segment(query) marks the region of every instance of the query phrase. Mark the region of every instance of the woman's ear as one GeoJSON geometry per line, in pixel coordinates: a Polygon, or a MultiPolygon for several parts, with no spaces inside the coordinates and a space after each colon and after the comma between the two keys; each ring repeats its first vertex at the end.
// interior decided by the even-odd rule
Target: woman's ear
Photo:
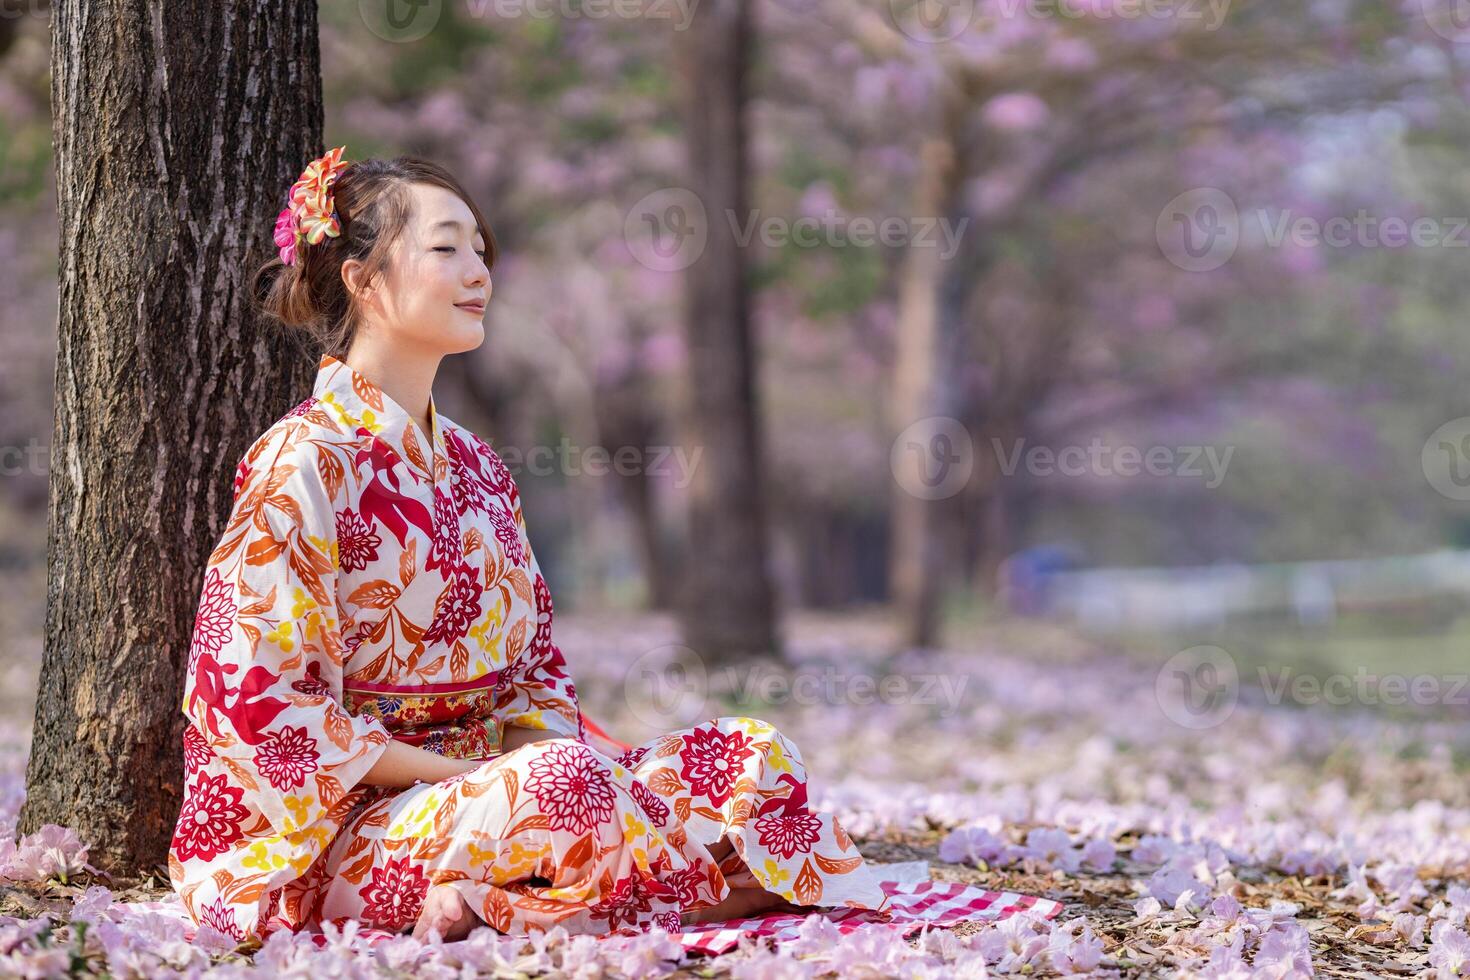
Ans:
{"type": "Polygon", "coordinates": [[[382,301],[379,288],[385,275],[381,270],[376,276],[368,277],[366,264],[361,259],[347,259],[342,263],[341,270],[342,280],[351,305],[359,310],[372,310],[382,315],[382,301]]]}
{"type": "Polygon", "coordinates": [[[341,266],[341,277],[349,297],[357,301],[365,300],[370,291],[365,280],[365,267],[363,261],[356,259],[346,259],[341,266]]]}

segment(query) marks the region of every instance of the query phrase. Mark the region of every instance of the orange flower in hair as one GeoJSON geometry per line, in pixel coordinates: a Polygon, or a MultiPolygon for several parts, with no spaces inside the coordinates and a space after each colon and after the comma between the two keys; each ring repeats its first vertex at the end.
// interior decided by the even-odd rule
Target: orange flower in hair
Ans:
{"type": "Polygon", "coordinates": [[[338,237],[342,230],[336,210],[330,188],[340,174],[350,164],[341,158],[346,146],[339,146],[311,162],[289,190],[287,206],[278,215],[273,240],[284,264],[294,264],[297,251],[303,244],[319,244],[324,237],[338,237]]]}

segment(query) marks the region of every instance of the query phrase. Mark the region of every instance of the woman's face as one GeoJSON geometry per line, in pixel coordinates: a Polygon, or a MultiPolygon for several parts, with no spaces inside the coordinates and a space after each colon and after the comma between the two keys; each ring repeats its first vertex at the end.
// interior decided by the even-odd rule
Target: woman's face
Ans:
{"type": "Polygon", "coordinates": [[[408,189],[411,196],[411,214],[403,233],[391,247],[382,282],[361,298],[366,328],[386,332],[391,343],[411,346],[427,353],[452,354],[477,348],[484,340],[483,314],[491,292],[490,273],[484,261],[486,243],[467,204],[455,194],[437,185],[411,184],[408,189]]]}

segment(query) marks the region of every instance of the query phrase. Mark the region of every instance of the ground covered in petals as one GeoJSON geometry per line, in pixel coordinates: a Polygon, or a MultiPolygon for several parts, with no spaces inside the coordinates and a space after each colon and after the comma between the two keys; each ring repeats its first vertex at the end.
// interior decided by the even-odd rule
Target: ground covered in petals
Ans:
{"type": "Polygon", "coordinates": [[[1470,729],[1453,711],[1393,716],[1369,706],[1279,706],[1246,684],[1229,716],[1204,728],[1172,722],[1156,694],[1157,663],[1035,624],[1002,624],[941,651],[883,652],[881,625],[854,616],[831,622],[805,616],[793,624],[789,662],[682,672],[683,697],[654,699],[639,685],[678,654],[672,624],[656,617],[587,621],[568,616],[561,637],[589,713],[628,741],[702,717],[743,713],[773,721],[796,742],[812,775],[813,805],[836,812],[871,862],[930,861],[933,876],[1058,899],[1066,909],[1051,922],[1027,916],[936,931],[905,941],[873,928],[841,936],[818,916],[809,917],[800,940],[773,951],[754,943],[715,959],[685,958],[665,933],[603,940],[554,932],[531,941],[480,930],[470,943],[447,948],[403,938],[371,947],[352,931],[328,933],[325,945],[279,934],[255,951],[208,933],[189,944],[164,917],[116,912],[112,901],[160,896],[159,881],[110,881],[88,870],[85,843],[60,827],[16,840],[28,724],[26,704],[8,702],[0,740],[0,975],[436,976],[505,975],[772,977],[1082,975],[1131,977],[1470,976],[1470,793],[1465,776],[1470,729]]]}

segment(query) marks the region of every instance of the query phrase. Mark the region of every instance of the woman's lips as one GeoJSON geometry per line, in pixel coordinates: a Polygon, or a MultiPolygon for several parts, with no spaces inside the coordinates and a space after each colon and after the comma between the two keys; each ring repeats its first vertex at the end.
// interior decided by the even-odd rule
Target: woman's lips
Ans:
{"type": "Polygon", "coordinates": [[[474,304],[455,304],[458,308],[477,315],[483,314],[484,310],[484,303],[474,304]]]}

